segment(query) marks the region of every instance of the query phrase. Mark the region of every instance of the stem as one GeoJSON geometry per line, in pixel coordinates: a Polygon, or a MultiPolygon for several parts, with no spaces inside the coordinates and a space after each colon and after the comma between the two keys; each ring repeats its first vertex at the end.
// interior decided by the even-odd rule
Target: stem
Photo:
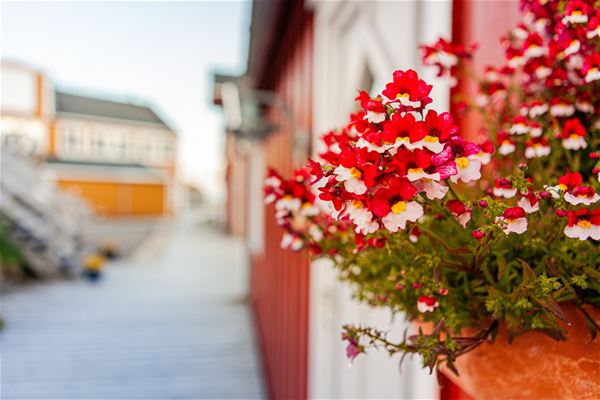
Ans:
{"type": "Polygon", "coordinates": [[[447,179],[445,180],[449,188],[449,190],[455,199],[460,201],[462,202],[461,198],[458,196],[451,184],[449,180],[450,179],[447,179]]]}

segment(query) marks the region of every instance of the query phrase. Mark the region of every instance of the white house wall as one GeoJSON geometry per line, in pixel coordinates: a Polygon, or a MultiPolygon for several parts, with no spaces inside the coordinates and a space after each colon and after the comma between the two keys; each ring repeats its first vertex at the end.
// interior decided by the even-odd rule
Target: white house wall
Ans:
{"type": "MultiPolygon", "coordinates": [[[[314,39],[315,43],[313,118],[313,144],[317,141],[321,133],[346,124],[349,112],[357,109],[353,99],[358,89],[363,82],[365,67],[372,73],[374,92],[381,91],[396,69],[416,69],[420,71],[418,45],[432,41],[441,35],[450,38],[451,22],[451,1],[355,2],[348,1],[332,2],[315,1],[309,4],[315,13],[314,39]]],[[[411,326],[398,315],[395,321],[387,310],[370,308],[351,299],[352,288],[339,282],[332,267],[327,262],[314,262],[311,269],[309,360],[309,398],[437,398],[437,380],[421,369],[419,360],[406,360],[400,372],[398,365],[399,357],[390,358],[383,352],[371,352],[366,356],[359,356],[351,366],[345,355],[345,345],[340,339],[341,326],[346,323],[373,325],[381,329],[391,329],[393,335],[400,335],[411,326]]],[[[435,86],[432,95],[435,107],[440,110],[448,110],[449,87],[445,83],[436,81],[434,72],[426,72],[423,76],[435,86]]]]}

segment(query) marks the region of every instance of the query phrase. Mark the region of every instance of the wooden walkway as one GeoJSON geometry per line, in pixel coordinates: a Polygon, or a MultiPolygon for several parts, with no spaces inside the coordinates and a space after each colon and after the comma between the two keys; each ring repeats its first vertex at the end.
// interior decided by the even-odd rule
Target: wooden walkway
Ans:
{"type": "Polygon", "coordinates": [[[1,399],[176,399],[225,398],[250,399],[263,397],[260,367],[249,310],[245,301],[247,274],[246,258],[242,244],[220,234],[188,216],[163,228],[149,238],[136,254],[107,268],[104,280],[95,285],[82,281],[43,283],[15,290],[2,296],[2,311],[7,325],[1,335],[1,399]]]}

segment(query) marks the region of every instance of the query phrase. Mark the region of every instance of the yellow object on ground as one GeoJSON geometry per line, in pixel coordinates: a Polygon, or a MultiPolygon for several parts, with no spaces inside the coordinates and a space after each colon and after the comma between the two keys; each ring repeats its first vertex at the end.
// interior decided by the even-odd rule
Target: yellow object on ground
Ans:
{"type": "Polygon", "coordinates": [[[89,271],[100,271],[103,267],[105,263],[105,259],[101,256],[96,254],[92,254],[84,258],[83,265],[84,269],[85,269],[89,271]]]}

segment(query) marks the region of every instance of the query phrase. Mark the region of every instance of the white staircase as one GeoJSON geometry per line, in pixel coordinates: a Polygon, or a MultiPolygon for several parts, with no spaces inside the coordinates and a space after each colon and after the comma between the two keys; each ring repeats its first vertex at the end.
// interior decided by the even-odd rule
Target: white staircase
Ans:
{"type": "Polygon", "coordinates": [[[90,211],[83,201],[57,188],[55,184],[44,177],[43,165],[31,157],[10,150],[4,145],[0,155],[0,215],[9,222],[10,236],[20,249],[27,265],[39,277],[48,277],[61,273],[72,274],[78,271],[82,251],[85,243],[84,232],[85,225],[89,219],[90,211]]]}

